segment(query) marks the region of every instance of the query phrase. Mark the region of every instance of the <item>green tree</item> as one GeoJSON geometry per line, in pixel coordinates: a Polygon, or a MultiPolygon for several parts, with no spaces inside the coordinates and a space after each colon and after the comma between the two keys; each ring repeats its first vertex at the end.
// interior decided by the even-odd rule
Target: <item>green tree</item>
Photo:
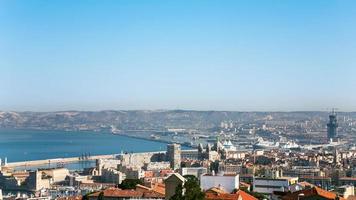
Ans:
{"type": "Polygon", "coordinates": [[[89,192],[84,195],[82,199],[83,200],[89,200],[89,195],[94,193],[97,191],[92,191],[94,192],[89,192]]]}
{"type": "Polygon", "coordinates": [[[183,189],[182,184],[180,184],[176,187],[175,192],[175,194],[169,199],[171,200],[182,200],[184,199],[183,194],[183,189]]]}
{"type": "Polygon", "coordinates": [[[184,176],[186,179],[186,183],[185,181],[184,186],[180,185],[176,188],[175,195],[170,198],[170,200],[203,200],[204,198],[204,194],[201,190],[198,179],[194,176],[188,175],[189,176],[184,176]],[[183,193],[184,190],[184,195],[182,195],[183,193]]]}
{"type": "Polygon", "coordinates": [[[143,184],[143,182],[139,179],[126,179],[124,180],[123,180],[121,184],[118,185],[119,188],[124,189],[135,189],[137,184],[143,184]]]}
{"type": "Polygon", "coordinates": [[[199,183],[197,178],[193,176],[193,178],[191,177],[187,178],[187,180],[184,185],[185,191],[184,199],[187,200],[203,200],[205,195],[204,194],[201,190],[199,183]]]}
{"type": "Polygon", "coordinates": [[[89,200],[89,194],[85,194],[82,199],[83,200],[89,200]]]}
{"type": "Polygon", "coordinates": [[[104,198],[104,193],[102,192],[100,192],[97,199],[99,200],[103,200],[104,198]]]}
{"type": "Polygon", "coordinates": [[[213,161],[215,162],[211,162],[210,165],[210,171],[214,171],[215,174],[218,173],[219,169],[219,161],[213,161]]]}

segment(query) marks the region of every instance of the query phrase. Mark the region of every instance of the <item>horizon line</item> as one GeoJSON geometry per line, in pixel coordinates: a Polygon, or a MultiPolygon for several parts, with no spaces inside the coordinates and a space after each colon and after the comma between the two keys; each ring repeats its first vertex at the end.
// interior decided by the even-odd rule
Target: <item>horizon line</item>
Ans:
{"type": "MultiPolygon", "coordinates": [[[[7,112],[24,113],[28,112],[37,113],[48,113],[69,112],[94,112],[121,111],[141,111],[160,112],[175,111],[206,112],[230,112],[251,113],[283,113],[310,112],[331,113],[332,111],[333,110],[328,111],[322,110],[277,110],[273,111],[269,110],[270,111],[265,111],[259,110],[261,111],[255,110],[246,111],[238,110],[218,110],[210,109],[212,110],[198,109],[107,109],[91,110],[69,109],[67,110],[54,110],[42,111],[26,110],[22,111],[10,110],[0,110],[0,112],[7,112]]],[[[353,111],[338,111],[335,113],[355,113],[356,111],[351,110],[353,111]]]]}

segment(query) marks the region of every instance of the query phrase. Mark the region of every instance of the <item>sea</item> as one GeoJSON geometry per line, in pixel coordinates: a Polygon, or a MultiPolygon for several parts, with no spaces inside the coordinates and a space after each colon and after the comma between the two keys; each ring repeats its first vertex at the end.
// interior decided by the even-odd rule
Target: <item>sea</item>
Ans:
{"type": "MultiPolygon", "coordinates": [[[[34,130],[0,129],[0,157],[3,162],[6,156],[8,162],[14,162],[57,158],[78,157],[85,155],[97,155],[112,154],[136,152],[161,151],[166,150],[167,143],[135,138],[122,135],[118,135],[106,132],[82,131],[54,131],[34,130]]],[[[64,166],[72,170],[95,166],[93,161],[81,161],[79,162],[71,163],[64,166]]],[[[25,169],[56,167],[52,165],[33,166],[25,169]]],[[[22,170],[22,168],[18,168],[18,170],[22,170]]]]}

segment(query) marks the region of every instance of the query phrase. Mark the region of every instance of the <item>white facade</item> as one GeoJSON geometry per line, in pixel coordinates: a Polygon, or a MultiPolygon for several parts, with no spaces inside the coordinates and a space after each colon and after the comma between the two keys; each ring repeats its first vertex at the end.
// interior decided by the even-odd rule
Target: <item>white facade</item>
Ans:
{"type": "Polygon", "coordinates": [[[126,180],[126,175],[123,173],[115,169],[111,168],[105,168],[102,170],[102,174],[101,178],[103,182],[110,183],[121,184],[121,183],[125,178],[126,180]]]}
{"type": "Polygon", "coordinates": [[[286,178],[271,179],[273,178],[254,178],[253,185],[253,191],[256,192],[266,194],[271,194],[275,191],[284,192],[289,191],[289,187],[293,184],[297,183],[298,182],[298,178],[284,177],[286,178]]]}
{"type": "Polygon", "coordinates": [[[231,192],[235,189],[238,189],[239,187],[239,175],[212,175],[206,174],[201,176],[200,183],[201,187],[203,190],[207,190],[213,187],[220,187],[224,189],[225,191],[230,193],[231,192]]]}
{"type": "Polygon", "coordinates": [[[151,163],[147,163],[145,166],[146,170],[157,170],[166,169],[170,169],[170,162],[149,162],[151,163]]]}
{"type": "Polygon", "coordinates": [[[206,174],[207,172],[207,168],[203,167],[183,167],[185,168],[181,168],[181,172],[182,176],[188,175],[192,175],[198,178],[199,179],[202,174],[206,174]]]}

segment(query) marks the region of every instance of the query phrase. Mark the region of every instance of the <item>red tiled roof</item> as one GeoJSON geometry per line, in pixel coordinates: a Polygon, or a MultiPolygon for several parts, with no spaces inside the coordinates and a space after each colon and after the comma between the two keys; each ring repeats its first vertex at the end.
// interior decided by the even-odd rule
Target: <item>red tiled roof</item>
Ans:
{"type": "MultiPolygon", "coordinates": [[[[104,197],[141,197],[143,196],[143,192],[141,192],[133,190],[122,190],[118,188],[109,188],[102,191],[104,195],[104,197]]],[[[94,197],[98,197],[101,192],[101,191],[88,195],[94,197]]]]}
{"type": "Polygon", "coordinates": [[[218,188],[211,188],[205,192],[205,199],[208,200],[238,200],[236,199],[243,200],[256,200],[258,199],[249,194],[241,190],[234,194],[227,193],[224,191],[218,188]]]}
{"type": "Polygon", "coordinates": [[[209,193],[205,193],[205,200],[237,200],[239,196],[240,195],[234,194],[225,194],[209,193]]]}
{"type": "MultiPolygon", "coordinates": [[[[338,197],[337,196],[335,193],[324,190],[318,187],[314,187],[312,188],[306,189],[292,193],[286,195],[281,198],[284,200],[297,200],[299,196],[303,193],[304,197],[308,197],[317,196],[322,197],[329,200],[334,200],[338,197]]],[[[340,197],[339,199],[341,200],[345,199],[340,197]]]]}
{"type": "Polygon", "coordinates": [[[243,200],[258,200],[258,199],[249,194],[248,193],[241,190],[240,190],[235,194],[238,194],[241,198],[243,200]]]}
{"type": "Polygon", "coordinates": [[[152,190],[150,191],[144,192],[143,197],[148,198],[163,198],[166,196],[163,194],[152,190]]]}
{"type": "Polygon", "coordinates": [[[67,197],[61,197],[56,200],[82,200],[82,196],[71,196],[67,197]]]}
{"type": "Polygon", "coordinates": [[[356,200],[356,196],[351,195],[351,196],[348,197],[347,200],[356,200]]]}

